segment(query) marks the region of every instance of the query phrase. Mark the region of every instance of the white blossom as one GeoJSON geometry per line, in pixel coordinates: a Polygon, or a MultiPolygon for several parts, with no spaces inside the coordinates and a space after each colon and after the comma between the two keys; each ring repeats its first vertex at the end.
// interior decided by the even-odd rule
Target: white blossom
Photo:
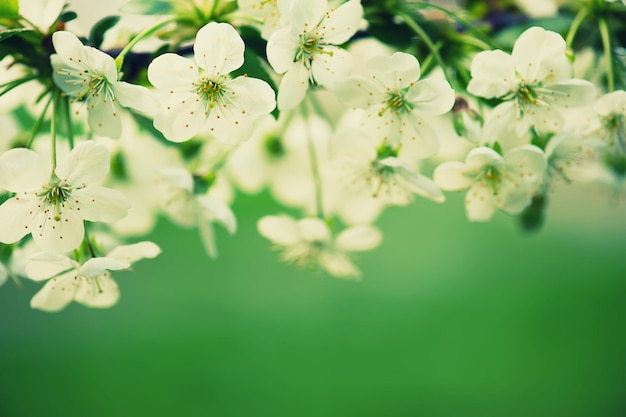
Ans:
{"type": "Polygon", "coordinates": [[[273,33],[285,25],[285,19],[278,6],[279,0],[237,0],[239,12],[250,14],[249,15],[259,20],[261,24],[261,35],[263,39],[269,39],[273,33]]]}
{"type": "Polygon", "coordinates": [[[16,194],[0,206],[0,243],[16,243],[29,233],[42,250],[56,252],[66,252],[77,248],[83,239],[84,231],[83,221],[113,222],[125,216],[129,207],[127,199],[117,191],[98,185],[109,173],[109,153],[105,146],[89,141],[78,144],[62,161],[53,172],[48,159],[35,152],[24,148],[16,148],[6,152],[0,158],[0,187],[16,194]]]}
{"type": "Polygon", "coordinates": [[[351,0],[334,9],[327,10],[327,0],[309,0],[307,1],[286,1],[278,3],[278,7],[287,20],[288,24],[274,33],[268,40],[267,49],[267,57],[270,64],[278,74],[284,74],[279,87],[278,98],[278,109],[283,110],[293,109],[302,101],[310,85],[318,85],[332,89],[335,82],[348,75],[351,68],[350,54],[338,46],[349,40],[358,29],[363,15],[363,9],[359,0],[351,0]]]}
{"type": "Polygon", "coordinates": [[[122,130],[120,111],[121,107],[129,107],[142,112],[150,113],[155,110],[156,104],[150,92],[146,88],[118,80],[118,73],[114,59],[107,54],[95,48],[83,45],[79,39],[70,32],[61,31],[53,33],[52,40],[56,53],[50,56],[53,73],[53,79],[56,85],[67,95],[85,103],[87,109],[89,126],[97,134],[114,138],[118,138],[122,130]]]}
{"type": "Polygon", "coordinates": [[[448,112],[454,104],[454,92],[446,80],[434,78],[419,80],[421,72],[418,60],[410,54],[398,52],[390,56],[375,57],[368,61],[369,77],[352,77],[336,86],[335,91],[340,101],[351,107],[366,109],[367,111],[362,123],[363,128],[380,137],[390,145],[395,146],[401,143],[415,142],[414,146],[420,158],[426,158],[436,153],[439,145],[435,131],[429,126],[428,119],[433,115],[440,115],[448,112]]]}
{"type": "Polygon", "coordinates": [[[524,32],[516,41],[511,55],[499,50],[481,52],[474,57],[471,66],[471,79],[467,88],[469,93],[486,98],[499,98],[503,101],[488,115],[485,125],[485,131],[494,132],[492,141],[506,142],[509,138],[509,131],[517,138],[532,128],[542,133],[558,131],[563,125],[564,121],[561,110],[586,104],[595,98],[595,89],[593,84],[585,80],[572,78],[572,66],[565,54],[566,44],[560,34],[538,27],[532,27],[524,32]]]}
{"type": "Polygon", "coordinates": [[[58,311],[66,307],[70,302],[74,301],[89,307],[104,308],[113,306],[119,300],[119,289],[117,284],[113,279],[110,271],[129,269],[133,263],[146,258],[154,258],[160,254],[161,250],[156,244],[148,241],[117,247],[103,257],[92,257],[82,263],[63,255],[56,253],[40,252],[31,256],[26,265],[26,273],[29,278],[36,281],[48,280],[42,288],[31,300],[31,307],[45,311],[52,312],[58,311]]]}
{"type": "Polygon", "coordinates": [[[510,214],[518,214],[530,204],[533,194],[543,179],[547,163],[545,154],[538,147],[531,145],[524,145],[509,152],[503,157],[491,148],[481,147],[473,149],[468,155],[464,162],[446,162],[438,166],[434,173],[434,180],[442,189],[458,191],[468,189],[465,200],[466,210],[468,219],[472,221],[489,221],[496,210],[500,209],[510,214]]]}
{"type": "Polygon", "coordinates": [[[156,88],[166,93],[168,97],[164,100],[154,118],[154,126],[168,139],[175,142],[182,142],[188,140],[200,132],[206,131],[225,144],[237,144],[248,139],[253,134],[253,117],[270,113],[275,107],[275,95],[271,87],[264,81],[250,77],[242,76],[231,79],[228,74],[242,66],[244,59],[244,42],[235,29],[229,24],[212,22],[201,28],[196,35],[193,60],[171,53],[166,53],[154,59],[148,68],[148,78],[156,88]]]}
{"type": "Polygon", "coordinates": [[[355,226],[345,229],[334,237],[327,223],[318,218],[305,218],[297,221],[286,215],[266,216],[258,220],[257,227],[261,235],[274,243],[281,252],[281,260],[287,263],[293,263],[300,267],[319,267],[331,275],[339,277],[352,278],[360,277],[361,273],[350,257],[350,252],[368,251],[380,245],[382,238],[381,232],[377,228],[367,225],[355,226]]]}

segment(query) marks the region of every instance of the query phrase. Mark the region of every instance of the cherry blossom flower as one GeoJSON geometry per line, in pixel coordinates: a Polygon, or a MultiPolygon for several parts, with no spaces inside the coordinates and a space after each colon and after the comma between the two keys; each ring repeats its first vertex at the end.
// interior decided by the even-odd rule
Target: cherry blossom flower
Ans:
{"type": "Polygon", "coordinates": [[[373,58],[368,62],[369,77],[353,77],[336,85],[335,92],[339,100],[350,107],[368,109],[362,123],[364,129],[374,133],[392,146],[402,143],[415,142],[416,155],[423,159],[437,152],[439,145],[435,131],[428,124],[428,116],[446,114],[454,104],[454,92],[446,80],[433,78],[419,80],[421,74],[419,62],[413,55],[397,52],[390,56],[381,56],[373,58]]]}
{"type": "Polygon", "coordinates": [[[349,40],[358,29],[363,15],[363,9],[359,0],[351,0],[334,9],[327,10],[327,0],[311,0],[307,1],[292,1],[278,2],[278,7],[289,23],[274,33],[268,40],[267,49],[267,57],[270,64],[277,73],[284,74],[279,87],[278,98],[278,109],[283,110],[293,109],[302,101],[310,85],[319,85],[332,89],[335,82],[349,74],[351,67],[351,59],[349,53],[337,46],[349,40]]]}
{"type": "Polygon", "coordinates": [[[89,126],[96,134],[116,138],[120,136],[122,128],[120,113],[121,107],[129,107],[141,112],[150,113],[156,109],[156,102],[147,88],[119,81],[115,61],[111,56],[95,48],[83,45],[79,39],[70,32],[60,31],[52,34],[52,40],[56,53],[50,56],[53,73],[53,79],[56,85],[67,95],[85,103],[87,109],[89,126]]]}
{"type": "Polygon", "coordinates": [[[65,3],[64,0],[19,0],[19,9],[20,15],[24,17],[38,29],[43,33],[47,33],[52,25],[58,18],[61,13],[65,3]]]}
{"type": "Polygon", "coordinates": [[[516,41],[511,55],[499,50],[481,52],[474,57],[471,66],[471,79],[467,88],[469,93],[486,98],[499,98],[504,101],[492,110],[486,119],[485,132],[497,132],[499,142],[506,142],[511,130],[518,138],[531,128],[543,133],[558,131],[565,121],[560,111],[567,108],[584,105],[593,100],[595,96],[595,88],[589,81],[572,78],[572,66],[565,54],[566,44],[559,34],[539,27],[532,27],[524,32],[516,41]]]}
{"type": "Polygon", "coordinates": [[[110,271],[123,270],[130,268],[131,264],[146,258],[154,258],[160,254],[161,250],[155,243],[145,241],[129,245],[118,246],[103,257],[93,257],[81,263],[58,253],[39,252],[31,256],[26,265],[26,273],[29,278],[36,281],[49,280],[31,300],[31,307],[45,311],[54,312],[61,310],[74,301],[89,307],[104,308],[113,306],[119,300],[119,289],[117,284],[113,279],[110,271]]]}
{"type": "Polygon", "coordinates": [[[48,160],[32,150],[16,148],[6,152],[0,158],[0,187],[16,194],[0,206],[0,243],[16,243],[29,233],[42,250],[54,252],[66,252],[77,248],[83,239],[84,231],[83,221],[113,222],[125,216],[129,206],[126,198],[118,191],[98,185],[109,173],[109,154],[105,146],[89,141],[79,144],[65,157],[53,172],[48,160]]]}
{"type": "Polygon", "coordinates": [[[318,267],[330,274],[337,277],[352,278],[360,277],[361,273],[348,255],[352,252],[368,251],[380,245],[382,238],[380,231],[375,227],[367,225],[355,226],[345,229],[336,236],[333,235],[327,223],[318,218],[305,218],[297,221],[286,215],[278,216],[265,216],[258,221],[257,226],[260,234],[275,244],[278,249],[282,250],[281,257],[282,261],[295,264],[300,267],[318,267]]]}
{"type": "Polygon", "coordinates": [[[524,145],[509,152],[503,157],[491,148],[481,147],[473,149],[468,155],[464,162],[446,162],[438,166],[434,173],[434,180],[442,189],[459,191],[464,189],[468,189],[465,200],[466,210],[468,219],[472,221],[489,221],[496,210],[500,209],[510,214],[518,214],[529,205],[534,192],[543,179],[547,164],[546,156],[538,147],[531,145],[524,145]]]}
{"type": "Polygon", "coordinates": [[[279,0],[238,0],[237,2],[239,10],[244,13],[247,13],[261,21],[261,35],[263,39],[269,39],[271,35],[283,26],[284,26],[284,18],[278,6],[279,0]]]}
{"type": "Polygon", "coordinates": [[[201,28],[196,35],[193,60],[171,53],[163,54],[152,61],[148,68],[148,78],[156,88],[165,92],[168,96],[162,104],[154,119],[154,125],[169,140],[176,142],[185,142],[203,130],[207,131],[223,143],[233,145],[249,139],[253,132],[253,117],[270,113],[275,107],[275,95],[271,87],[264,81],[250,77],[242,76],[231,79],[228,74],[240,67],[244,61],[244,42],[235,29],[229,24],[212,22],[201,28]]]}

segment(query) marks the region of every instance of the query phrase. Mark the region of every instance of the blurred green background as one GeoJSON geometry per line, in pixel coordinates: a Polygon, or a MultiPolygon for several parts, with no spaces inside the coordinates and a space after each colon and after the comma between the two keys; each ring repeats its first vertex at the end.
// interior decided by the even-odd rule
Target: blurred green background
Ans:
{"type": "Polygon", "coordinates": [[[626,211],[623,204],[613,209],[601,195],[579,188],[575,198],[569,188],[556,194],[546,225],[539,235],[522,235],[507,215],[499,215],[489,224],[470,224],[464,217],[462,195],[451,196],[444,206],[421,200],[409,208],[389,210],[379,223],[386,236],[382,247],[360,257],[365,279],[359,282],[340,280],[278,264],[276,253],[268,252],[269,243],[256,234],[255,220],[274,209],[267,197],[239,197],[234,207],[241,229],[234,238],[219,230],[220,258],[214,262],[206,259],[195,231],[182,231],[162,220],[152,237],[165,251],[157,260],[139,262],[134,273],[117,274],[123,297],[113,310],[92,310],[75,304],[57,315],[30,310],[28,303],[40,284],[27,282],[23,290],[8,282],[0,291],[0,416],[104,417],[119,416],[249,416],[496,417],[537,416],[604,417],[626,415],[626,275],[624,265],[626,242],[626,211]]]}

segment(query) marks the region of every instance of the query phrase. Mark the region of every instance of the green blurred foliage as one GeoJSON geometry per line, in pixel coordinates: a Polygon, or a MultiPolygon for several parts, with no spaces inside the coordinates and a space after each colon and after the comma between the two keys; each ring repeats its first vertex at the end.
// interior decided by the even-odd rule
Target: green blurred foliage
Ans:
{"type": "Polygon", "coordinates": [[[279,264],[255,229],[256,219],[274,208],[268,198],[240,197],[234,206],[241,228],[234,238],[218,230],[220,257],[213,263],[206,258],[195,231],[180,230],[162,221],[154,235],[165,252],[155,260],[138,264],[134,273],[117,274],[123,297],[114,309],[99,311],[75,305],[56,315],[29,310],[28,300],[41,284],[25,282],[22,290],[8,282],[0,291],[0,417],[220,416],[455,417],[623,416],[626,412],[626,358],[626,286],[623,251],[626,243],[626,219],[623,208],[609,209],[604,198],[577,200],[560,195],[548,211],[549,220],[541,233],[530,237],[520,234],[511,218],[500,214],[489,224],[471,224],[465,219],[461,194],[442,205],[420,200],[412,208],[390,210],[381,221],[386,241],[378,250],[361,256],[364,278],[361,282],[339,280],[279,264]]]}

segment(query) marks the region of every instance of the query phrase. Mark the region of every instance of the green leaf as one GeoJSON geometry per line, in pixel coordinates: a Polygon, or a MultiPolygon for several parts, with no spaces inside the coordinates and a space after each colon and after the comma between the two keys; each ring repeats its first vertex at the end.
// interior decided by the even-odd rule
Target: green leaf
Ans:
{"type": "Polygon", "coordinates": [[[140,14],[147,15],[154,15],[167,14],[172,12],[174,8],[174,4],[170,1],[162,0],[132,0],[119,10],[126,13],[140,14]]]}
{"type": "Polygon", "coordinates": [[[117,24],[120,20],[120,16],[107,16],[97,22],[93,27],[90,32],[89,39],[92,45],[99,48],[102,44],[106,32],[117,24]]]}
{"type": "Polygon", "coordinates": [[[73,11],[66,11],[59,16],[59,21],[66,23],[76,19],[77,17],[77,13],[73,11]]]}
{"type": "Polygon", "coordinates": [[[13,19],[17,19],[19,16],[19,7],[18,0],[0,0],[0,18],[13,19]]]}
{"type": "Polygon", "coordinates": [[[35,33],[35,30],[28,28],[17,28],[13,29],[9,29],[0,31],[0,42],[4,41],[4,40],[16,35],[20,35],[26,33],[35,33]]]}

